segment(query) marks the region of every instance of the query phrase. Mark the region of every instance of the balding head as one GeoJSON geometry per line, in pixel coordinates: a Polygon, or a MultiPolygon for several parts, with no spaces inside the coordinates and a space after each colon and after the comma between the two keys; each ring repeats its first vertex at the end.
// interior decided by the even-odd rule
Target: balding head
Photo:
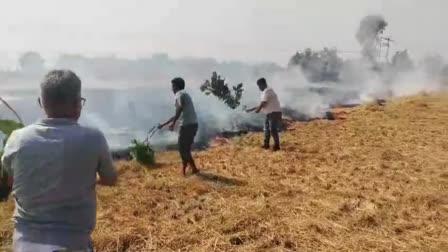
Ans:
{"type": "Polygon", "coordinates": [[[42,105],[49,117],[60,118],[69,118],[78,119],[80,114],[81,106],[81,81],[76,74],[69,70],[53,70],[46,75],[40,85],[41,91],[42,105]]]}

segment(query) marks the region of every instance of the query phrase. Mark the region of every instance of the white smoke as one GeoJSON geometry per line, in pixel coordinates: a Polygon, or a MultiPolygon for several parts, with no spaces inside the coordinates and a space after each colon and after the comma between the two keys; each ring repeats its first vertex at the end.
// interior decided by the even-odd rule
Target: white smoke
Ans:
{"type": "MultiPolygon", "coordinates": [[[[245,90],[241,105],[252,106],[258,105],[260,94],[256,82],[258,78],[265,77],[269,85],[277,91],[283,107],[293,111],[297,117],[306,119],[322,117],[336,104],[356,104],[395,97],[411,95],[421,92],[429,92],[443,90],[447,74],[446,62],[440,57],[427,57],[412,70],[401,72],[386,64],[382,71],[372,69],[371,64],[361,58],[344,61],[339,82],[310,83],[300,69],[286,69],[274,64],[250,64],[239,62],[219,62],[213,59],[174,59],[164,55],[158,55],[148,58],[127,59],[113,58],[89,58],[81,56],[71,56],[63,55],[54,68],[70,68],[81,77],[87,103],[81,119],[81,123],[97,127],[104,131],[112,147],[126,147],[133,138],[144,139],[148,130],[159,123],[165,121],[174,114],[174,103],[169,80],[180,75],[186,80],[187,90],[193,97],[200,120],[199,140],[205,142],[211,137],[223,131],[237,130],[249,125],[263,126],[263,115],[246,114],[240,107],[233,111],[213,96],[206,96],[199,91],[199,86],[215,71],[224,76],[231,85],[243,82],[245,90]]],[[[36,91],[38,84],[44,73],[24,73],[20,70],[9,72],[5,71],[0,73],[2,81],[0,87],[9,87],[2,90],[2,94],[11,97],[26,97],[22,99],[11,99],[12,104],[23,116],[26,123],[33,123],[42,113],[36,102],[36,91]],[[23,90],[19,92],[23,86],[29,87],[30,91],[23,90]],[[15,89],[10,89],[12,82],[15,89]]],[[[165,146],[176,142],[177,134],[166,131],[155,134],[151,140],[153,144],[165,146]]]]}

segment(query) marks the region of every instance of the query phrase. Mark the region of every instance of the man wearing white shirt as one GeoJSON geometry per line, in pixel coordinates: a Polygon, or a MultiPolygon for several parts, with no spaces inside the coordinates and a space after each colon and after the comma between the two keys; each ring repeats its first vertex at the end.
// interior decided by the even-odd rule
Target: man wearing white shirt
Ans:
{"type": "Polygon", "coordinates": [[[268,149],[270,148],[270,141],[271,135],[274,140],[274,146],[273,150],[276,151],[280,150],[280,144],[278,130],[280,126],[282,117],[280,102],[279,103],[278,97],[274,90],[268,86],[265,78],[262,78],[257,81],[258,88],[262,91],[261,97],[261,101],[259,106],[246,110],[248,113],[251,112],[260,113],[258,112],[262,111],[266,114],[265,129],[265,138],[263,148],[268,149]]]}

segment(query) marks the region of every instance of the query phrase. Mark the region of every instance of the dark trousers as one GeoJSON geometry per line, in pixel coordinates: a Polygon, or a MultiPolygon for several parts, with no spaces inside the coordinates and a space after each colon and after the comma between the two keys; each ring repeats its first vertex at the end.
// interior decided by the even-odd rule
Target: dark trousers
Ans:
{"type": "Polygon", "coordinates": [[[191,152],[191,148],[194,141],[194,139],[198,130],[198,124],[191,124],[193,125],[189,125],[181,126],[179,133],[178,144],[179,151],[181,158],[183,162],[191,162],[193,159],[191,152]]]}
{"type": "Polygon", "coordinates": [[[279,134],[278,134],[281,123],[282,117],[282,113],[280,112],[272,112],[272,113],[266,115],[265,125],[264,129],[265,133],[264,147],[268,148],[270,145],[270,141],[271,135],[274,140],[274,148],[280,148],[280,145],[279,134]]]}

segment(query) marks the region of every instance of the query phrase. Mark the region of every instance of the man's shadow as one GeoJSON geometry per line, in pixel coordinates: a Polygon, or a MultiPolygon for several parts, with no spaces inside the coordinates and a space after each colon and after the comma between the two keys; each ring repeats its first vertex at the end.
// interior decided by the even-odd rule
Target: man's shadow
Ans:
{"type": "Polygon", "coordinates": [[[220,175],[217,175],[212,173],[202,172],[202,171],[198,174],[195,176],[201,180],[229,186],[240,186],[247,185],[247,183],[246,181],[230,178],[225,177],[220,175]]]}

